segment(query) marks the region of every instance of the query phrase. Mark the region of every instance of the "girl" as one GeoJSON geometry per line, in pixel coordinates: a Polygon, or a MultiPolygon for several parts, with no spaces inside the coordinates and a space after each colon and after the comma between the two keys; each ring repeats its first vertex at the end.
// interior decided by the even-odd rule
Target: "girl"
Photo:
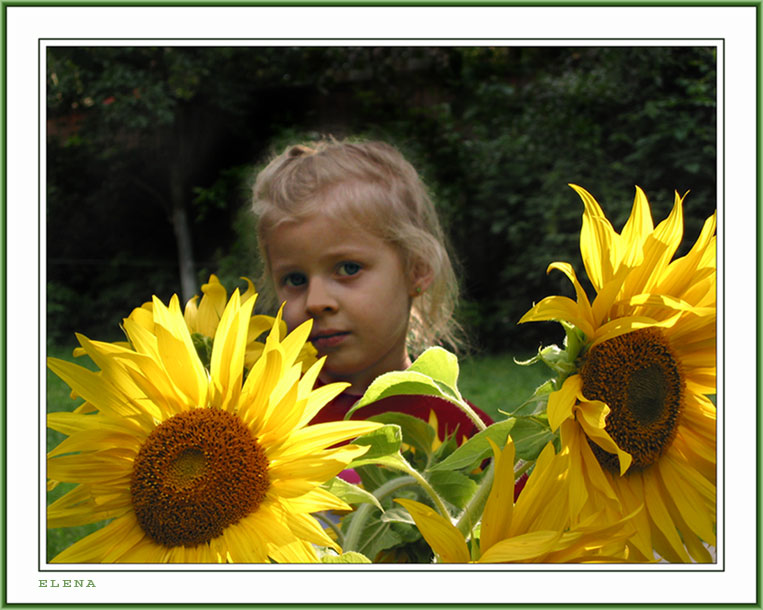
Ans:
{"type": "MultiPolygon", "coordinates": [[[[283,318],[290,329],[310,318],[314,321],[310,341],[326,360],[319,382],[346,381],[351,386],[321,411],[311,423],[340,420],[376,377],[386,372],[405,369],[424,348],[439,342],[457,343],[457,327],[452,316],[457,296],[457,284],[435,209],[418,174],[394,147],[380,142],[330,141],[291,147],[268,164],[258,176],[254,188],[254,210],[258,220],[258,243],[265,263],[264,292],[273,291],[279,302],[285,302],[283,318]]],[[[460,440],[476,432],[474,424],[456,406],[435,397],[402,396],[386,398],[355,412],[352,417],[365,418],[386,411],[401,411],[428,421],[435,415],[440,439],[457,431],[460,440]]],[[[486,424],[492,423],[487,414],[477,411],[486,424]]]]}

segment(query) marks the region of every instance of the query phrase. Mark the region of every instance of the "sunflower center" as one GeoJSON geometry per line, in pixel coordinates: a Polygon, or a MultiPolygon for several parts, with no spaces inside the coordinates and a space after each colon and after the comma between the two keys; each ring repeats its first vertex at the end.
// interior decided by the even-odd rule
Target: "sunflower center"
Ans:
{"type": "Polygon", "coordinates": [[[203,476],[206,470],[207,461],[203,452],[195,447],[191,447],[180,452],[173,462],[170,463],[169,476],[174,479],[178,487],[182,487],[192,484],[198,477],[203,476]]]}
{"type": "MultiPolygon", "coordinates": [[[[678,362],[661,330],[656,328],[647,328],[634,331],[603,342],[591,348],[582,367],[583,393],[586,399],[603,401],[610,407],[605,429],[621,449],[631,453],[633,460],[631,471],[641,470],[656,462],[673,441],[678,424],[685,385],[678,362]]],[[[616,455],[606,452],[596,444],[588,441],[601,465],[614,473],[619,473],[619,461],[616,455]]]]}
{"type": "Polygon", "coordinates": [[[144,442],[134,462],[130,488],[133,508],[143,531],[156,542],[167,547],[199,545],[217,537],[229,526],[256,510],[264,499],[270,484],[268,473],[269,462],[264,452],[242,420],[228,412],[212,408],[196,408],[176,415],[159,425],[144,442]]]}

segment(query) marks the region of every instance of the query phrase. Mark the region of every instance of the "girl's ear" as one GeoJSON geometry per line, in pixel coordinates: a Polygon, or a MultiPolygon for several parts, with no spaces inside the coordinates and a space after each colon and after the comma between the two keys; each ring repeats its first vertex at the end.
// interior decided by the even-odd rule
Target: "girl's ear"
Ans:
{"type": "Polygon", "coordinates": [[[429,288],[434,278],[434,270],[428,262],[419,259],[413,266],[411,270],[410,281],[410,296],[413,297],[419,296],[429,288]]]}

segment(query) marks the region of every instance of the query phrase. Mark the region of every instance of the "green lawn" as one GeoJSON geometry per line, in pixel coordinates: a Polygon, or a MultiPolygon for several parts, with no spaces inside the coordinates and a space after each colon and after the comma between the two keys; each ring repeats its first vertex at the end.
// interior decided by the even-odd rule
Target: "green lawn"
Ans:
{"type": "MultiPolygon", "coordinates": [[[[466,358],[460,364],[459,388],[464,397],[495,419],[503,418],[499,411],[510,411],[526,400],[540,383],[548,378],[548,370],[543,365],[519,366],[513,360],[513,354],[483,355],[466,358]]],[[[70,411],[82,403],[82,399],[71,399],[69,387],[48,369],[47,378],[47,411],[70,411]]],[[[103,525],[99,523],[83,526],[48,530],[47,541],[48,560],[77,540],[103,525]]],[[[48,355],[72,361],[89,368],[96,369],[88,357],[73,358],[71,348],[52,347],[48,351],[48,355]]],[[[52,502],[74,486],[62,483],[48,493],[48,503],[52,502]]],[[[65,436],[49,429],[47,437],[47,451],[52,450],[65,436]]]]}
{"type": "MultiPolygon", "coordinates": [[[[552,376],[552,371],[541,362],[528,366],[522,366],[515,363],[513,354],[499,354],[497,355],[481,355],[465,358],[460,364],[459,389],[465,398],[495,419],[503,418],[499,411],[510,412],[529,398],[537,387],[552,376]]],[[[525,360],[528,356],[520,355],[517,360],[525,360]]]]}

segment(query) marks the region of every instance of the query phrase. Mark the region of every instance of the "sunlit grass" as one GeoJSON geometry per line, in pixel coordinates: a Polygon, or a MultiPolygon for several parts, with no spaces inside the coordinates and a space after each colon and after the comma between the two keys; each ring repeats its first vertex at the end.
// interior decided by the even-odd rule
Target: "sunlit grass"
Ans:
{"type": "MultiPolygon", "coordinates": [[[[511,412],[529,398],[537,387],[552,376],[551,370],[541,363],[525,366],[516,364],[513,354],[487,354],[465,358],[460,364],[459,389],[466,399],[495,419],[501,419],[505,417],[498,411],[511,412]]],[[[516,359],[524,360],[524,357],[516,359]]]]}

